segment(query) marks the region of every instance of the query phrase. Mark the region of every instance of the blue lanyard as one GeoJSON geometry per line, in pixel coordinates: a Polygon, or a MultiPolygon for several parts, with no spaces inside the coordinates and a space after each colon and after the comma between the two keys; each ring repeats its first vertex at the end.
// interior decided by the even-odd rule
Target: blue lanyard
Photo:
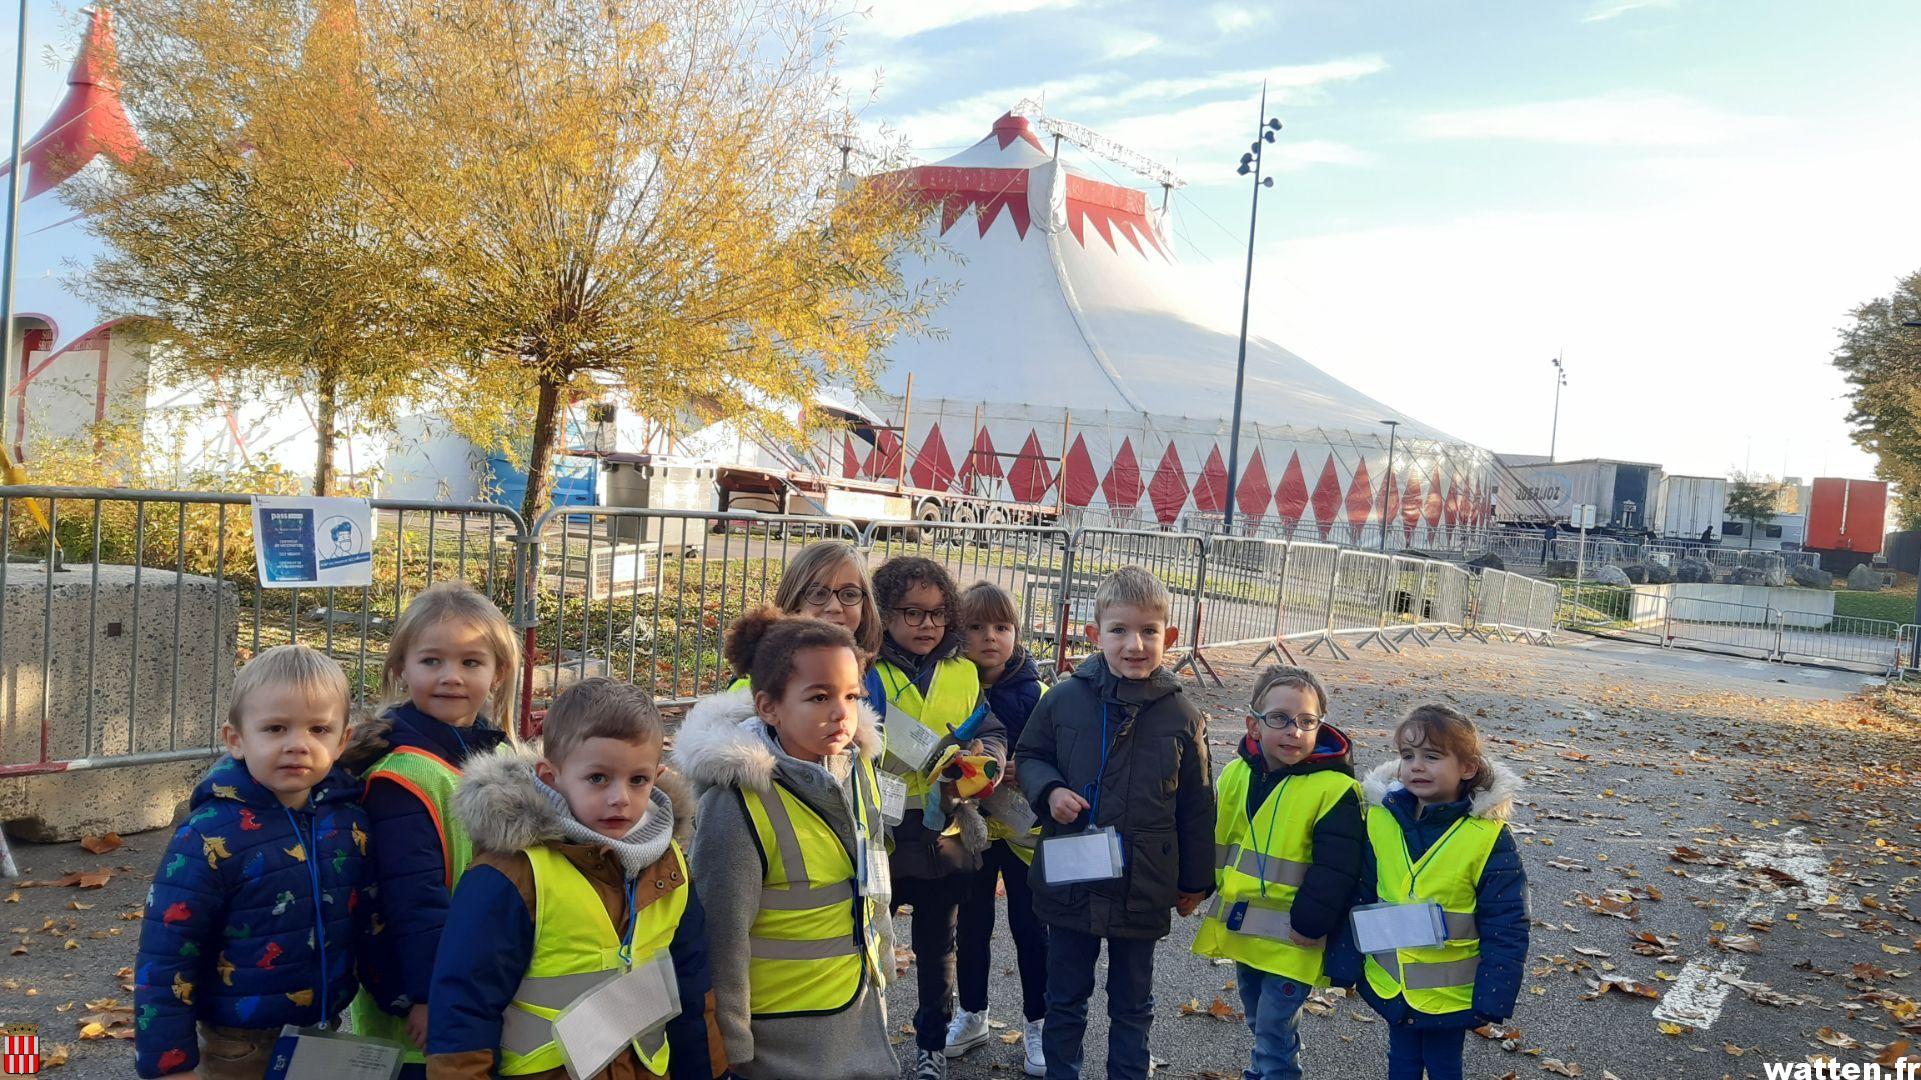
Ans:
{"type": "Polygon", "coordinates": [[[1258,853],[1260,876],[1259,893],[1264,899],[1267,895],[1267,872],[1268,850],[1271,846],[1273,830],[1282,812],[1282,801],[1287,783],[1293,778],[1291,774],[1283,777],[1279,790],[1271,798],[1273,808],[1263,844],[1258,853]]]}
{"type": "Polygon", "coordinates": [[[1102,730],[1100,762],[1094,781],[1082,788],[1081,794],[1090,804],[1088,824],[1090,830],[1098,827],[1098,811],[1105,771],[1109,760],[1109,713],[1107,703],[1102,703],[1102,730]]]}
{"type": "Polygon", "coordinates": [[[1415,866],[1416,861],[1406,843],[1406,831],[1402,830],[1402,846],[1409,870],[1408,899],[1413,900],[1416,894],[1415,888],[1419,872],[1427,868],[1433,858],[1444,844],[1452,837],[1467,817],[1464,816],[1456,819],[1436,842],[1422,856],[1419,869],[1415,866]]]}
{"type": "Polygon", "coordinates": [[[637,920],[637,877],[628,879],[624,883],[624,892],[626,900],[625,916],[618,951],[618,955],[626,969],[631,970],[633,966],[631,949],[634,930],[637,920]]]}
{"type": "Polygon", "coordinates": [[[317,820],[312,831],[311,843],[301,835],[298,823],[290,808],[282,807],[297,838],[305,847],[313,896],[317,958],[320,980],[320,991],[317,1003],[320,1015],[317,1026],[322,1030],[329,1028],[328,965],[319,866],[318,837],[317,820]]]}

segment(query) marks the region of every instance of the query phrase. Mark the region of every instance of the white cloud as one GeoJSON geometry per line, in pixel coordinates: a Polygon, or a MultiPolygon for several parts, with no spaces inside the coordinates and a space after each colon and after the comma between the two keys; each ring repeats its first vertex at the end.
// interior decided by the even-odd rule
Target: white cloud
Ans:
{"type": "Polygon", "coordinates": [[[1077,95],[1091,92],[1115,78],[1104,74],[1085,74],[1067,78],[1023,85],[1013,85],[976,94],[894,120],[889,126],[904,137],[913,149],[924,152],[969,145],[986,136],[993,121],[1025,98],[1047,101],[1073,101],[1077,95]]]}
{"type": "Polygon", "coordinates": [[[1269,11],[1233,3],[1215,3],[1206,10],[1219,34],[1228,35],[1243,32],[1268,21],[1272,17],[1269,11]]]}
{"type": "Polygon", "coordinates": [[[1079,102],[1082,106],[1091,110],[1112,110],[1144,101],[1166,102],[1199,94],[1235,90],[1247,94],[1248,113],[1252,114],[1262,80],[1267,81],[1269,106],[1313,100],[1321,89],[1333,83],[1349,82],[1386,70],[1389,64],[1379,55],[1366,55],[1306,64],[1284,66],[1266,70],[1244,70],[1190,77],[1152,79],[1134,82],[1113,93],[1079,102]]]}
{"type": "Polygon", "coordinates": [[[1095,38],[1100,50],[1100,59],[1107,61],[1128,59],[1160,47],[1164,40],[1153,33],[1128,29],[1104,29],[1096,33],[1095,38]]]}
{"type": "Polygon", "coordinates": [[[1670,8],[1675,6],[1677,0],[1602,0],[1583,18],[1583,22],[1596,22],[1607,21],[1636,10],[1647,8],[1670,8]]]}
{"type": "MultiPolygon", "coordinates": [[[[1101,133],[1149,156],[1172,165],[1190,184],[1205,185],[1240,182],[1235,172],[1239,157],[1253,138],[1256,116],[1249,100],[1237,99],[1206,103],[1175,111],[1126,117],[1100,126],[1101,133]]],[[[1291,139],[1284,133],[1264,153],[1266,172],[1291,172],[1317,165],[1360,165],[1370,163],[1372,156],[1350,145],[1329,140],[1291,139]]]]}
{"type": "Polygon", "coordinates": [[[866,14],[865,20],[858,16],[848,21],[849,29],[857,33],[872,33],[884,38],[897,40],[978,20],[1041,10],[1074,7],[1080,0],[967,0],[963,2],[935,2],[931,0],[868,0],[860,10],[866,14]]]}
{"type": "Polygon", "coordinates": [[[1453,140],[1519,140],[1575,144],[1628,145],[1680,147],[1724,143],[1780,125],[1775,118],[1735,114],[1687,96],[1654,92],[1621,92],[1593,97],[1454,110],[1427,114],[1416,122],[1416,132],[1425,138],[1453,140]]]}

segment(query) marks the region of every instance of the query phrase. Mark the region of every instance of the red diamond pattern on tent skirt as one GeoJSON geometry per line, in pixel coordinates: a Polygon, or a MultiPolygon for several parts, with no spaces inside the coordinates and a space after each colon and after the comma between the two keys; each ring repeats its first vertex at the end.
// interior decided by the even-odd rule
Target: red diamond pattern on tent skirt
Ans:
{"type": "Polygon", "coordinates": [[[955,470],[940,432],[940,426],[937,422],[930,429],[910,470],[910,477],[915,485],[925,489],[942,491],[949,490],[956,476],[955,470]]]}
{"type": "Polygon", "coordinates": [[[1347,520],[1352,534],[1358,536],[1374,511],[1375,502],[1372,484],[1369,477],[1365,460],[1357,463],[1352,477],[1345,502],[1347,520]]]}
{"type": "Polygon", "coordinates": [[[1418,476],[1410,475],[1403,495],[1401,511],[1406,537],[1411,541],[1421,516],[1422,504],[1422,489],[1418,476]]]}
{"type": "Polygon", "coordinates": [[[1444,518],[1447,528],[1450,532],[1456,527],[1461,515],[1461,501],[1457,478],[1450,480],[1444,507],[1444,518]]]}
{"type": "Polygon", "coordinates": [[[971,481],[974,477],[1001,478],[1003,474],[999,458],[995,450],[987,429],[982,428],[977,433],[972,450],[961,471],[961,478],[964,482],[971,481]]]}
{"type": "Polygon", "coordinates": [[[1291,523],[1298,522],[1302,517],[1308,505],[1309,495],[1297,451],[1291,455],[1275,494],[1275,515],[1282,521],[1291,523]]]}
{"type": "Polygon", "coordinates": [[[897,477],[900,458],[900,443],[898,438],[892,431],[881,431],[876,434],[875,448],[869,455],[864,475],[869,478],[890,480],[897,477]]]}
{"type": "Polygon", "coordinates": [[[1215,445],[1211,449],[1193,493],[1194,504],[1198,511],[1209,513],[1219,513],[1225,508],[1226,470],[1219,446],[1215,445]]]}
{"type": "Polygon", "coordinates": [[[842,474],[845,479],[858,479],[861,474],[861,465],[860,460],[853,447],[853,436],[844,434],[843,449],[842,474]]]}
{"type": "Polygon", "coordinates": [[[1235,492],[1237,509],[1248,518],[1258,519],[1264,516],[1272,497],[1260,450],[1256,449],[1235,492]]]}
{"type": "Polygon", "coordinates": [[[1129,438],[1124,438],[1101,486],[1110,510],[1130,510],[1136,507],[1144,490],[1139,466],[1129,438]]]}
{"type": "Polygon", "coordinates": [[[1444,498],[1442,491],[1442,480],[1437,468],[1430,475],[1425,508],[1425,519],[1430,530],[1439,525],[1442,519],[1444,498]]]}
{"type": "Polygon", "coordinates": [[[1331,455],[1324,463],[1324,467],[1312,493],[1311,500],[1321,539],[1325,541],[1329,536],[1341,504],[1341,489],[1334,460],[1331,455]]]}
{"type": "Polygon", "coordinates": [[[1063,464],[1062,485],[1066,503],[1071,506],[1082,507],[1088,506],[1097,487],[1096,474],[1083,436],[1077,436],[1063,464]]]}
{"type": "Polygon", "coordinates": [[[1164,526],[1173,526],[1188,498],[1188,482],[1175,444],[1170,441],[1148,487],[1148,494],[1158,522],[1164,526]]]}
{"type": "Polygon", "coordinates": [[[1030,433],[1012,464],[1008,474],[1009,488],[1017,501],[1032,504],[1041,502],[1054,482],[1049,470],[1036,432],[1030,429],[1030,433]]]}

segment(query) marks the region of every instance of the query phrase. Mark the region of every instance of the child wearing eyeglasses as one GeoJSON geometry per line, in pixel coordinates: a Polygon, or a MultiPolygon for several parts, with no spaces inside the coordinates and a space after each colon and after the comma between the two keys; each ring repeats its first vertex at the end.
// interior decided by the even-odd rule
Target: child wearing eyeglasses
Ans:
{"type": "Polygon", "coordinates": [[[962,654],[964,639],[958,625],[959,590],[946,569],[926,557],[907,556],[890,559],[874,572],[873,587],[884,626],[878,656],[866,679],[868,700],[883,714],[883,814],[893,821],[890,809],[899,810],[890,862],[894,905],[912,905],[911,938],[917,972],[915,1080],[942,1080],[946,1075],[945,1042],[952,1014],[956,910],[961,890],[947,877],[980,869],[980,851],[971,850],[953,823],[959,803],[952,786],[932,778],[930,771],[945,746],[979,743],[974,753],[993,757],[997,776],[1007,757],[1005,727],[985,704],[978,667],[962,654]]]}
{"type": "Polygon", "coordinates": [[[855,545],[844,541],[821,541],[806,546],[789,561],[783,572],[773,602],[786,614],[817,618],[845,627],[853,636],[864,663],[878,652],[882,629],[865,560],[855,545]]]}
{"type": "Polygon", "coordinates": [[[1234,960],[1246,1022],[1256,1038],[1248,1076],[1269,1080],[1300,1077],[1298,1013],[1313,986],[1328,984],[1323,965],[1329,937],[1342,933],[1362,869],[1366,841],[1360,786],[1355,777],[1349,739],[1325,720],[1329,707],[1326,689],[1315,673],[1298,667],[1272,666],[1255,683],[1237,758],[1225,768],[1216,786],[1216,892],[1192,948],[1202,956],[1234,960]]]}

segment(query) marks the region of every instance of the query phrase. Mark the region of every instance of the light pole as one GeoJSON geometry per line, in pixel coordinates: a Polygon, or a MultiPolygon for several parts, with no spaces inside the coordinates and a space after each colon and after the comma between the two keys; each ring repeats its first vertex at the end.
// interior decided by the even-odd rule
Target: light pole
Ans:
{"type": "Polygon", "coordinates": [[[1385,553],[1387,545],[1387,535],[1389,524],[1389,506],[1395,479],[1393,471],[1396,431],[1400,421],[1389,419],[1377,421],[1388,427],[1390,435],[1387,468],[1383,481],[1383,485],[1380,550],[1385,553]]]}
{"type": "Polygon", "coordinates": [[[1553,462],[1555,458],[1558,433],[1558,408],[1561,388],[1567,384],[1566,375],[1562,358],[1558,356],[1551,361],[1556,372],[1555,381],[1555,394],[1551,432],[1549,461],[1553,462]]]}
{"type": "Polygon", "coordinates": [[[11,120],[11,163],[7,183],[7,217],[3,240],[4,255],[0,265],[0,449],[11,446],[10,418],[13,412],[14,332],[15,269],[18,233],[20,175],[23,155],[22,130],[28,0],[20,0],[13,110],[11,120]]]}
{"type": "Polygon", "coordinates": [[[1223,503],[1224,508],[1223,533],[1232,533],[1238,470],[1238,447],[1240,434],[1251,288],[1251,279],[1260,191],[1273,186],[1273,178],[1261,176],[1262,154],[1264,144],[1272,144],[1282,126],[1280,120],[1266,117],[1265,108],[1266,84],[1264,80],[1258,116],[1257,136],[1249,151],[1242,156],[1236,173],[1253,177],[1246,269],[1230,438],[1230,451],[1223,503]]]}
{"type": "MultiPolygon", "coordinates": [[[[1921,625],[1921,560],[1916,565],[1917,588],[1914,621],[1917,625],[1921,625]]],[[[1914,668],[1921,669],[1921,633],[1917,633],[1911,663],[1914,668]]],[[[1913,329],[1921,329],[1921,320],[1903,320],[1902,326],[1913,329]]]]}

